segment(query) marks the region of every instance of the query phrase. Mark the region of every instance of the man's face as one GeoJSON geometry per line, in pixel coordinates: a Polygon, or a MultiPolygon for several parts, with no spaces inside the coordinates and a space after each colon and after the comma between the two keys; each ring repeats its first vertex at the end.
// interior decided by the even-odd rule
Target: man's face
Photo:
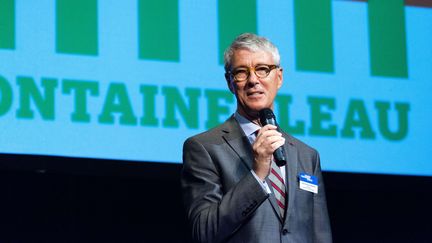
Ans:
{"type": "Polygon", "coordinates": [[[263,78],[258,78],[252,69],[260,65],[275,65],[272,55],[268,52],[262,51],[252,52],[248,50],[237,50],[233,56],[231,72],[232,71],[243,68],[249,69],[249,76],[246,80],[240,82],[233,79],[227,80],[230,90],[236,95],[237,101],[237,111],[245,117],[254,119],[258,117],[258,112],[264,108],[273,108],[273,103],[278,90],[282,86],[283,80],[282,69],[278,68],[271,70],[267,77],[263,78]]]}

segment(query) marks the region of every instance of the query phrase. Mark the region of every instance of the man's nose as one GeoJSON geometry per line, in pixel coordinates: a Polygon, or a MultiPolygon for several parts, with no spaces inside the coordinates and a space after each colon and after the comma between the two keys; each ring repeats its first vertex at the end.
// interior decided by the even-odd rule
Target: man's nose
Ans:
{"type": "Polygon", "coordinates": [[[259,79],[253,70],[252,71],[251,69],[249,75],[248,80],[247,80],[249,85],[254,85],[258,83],[259,83],[259,79]]]}

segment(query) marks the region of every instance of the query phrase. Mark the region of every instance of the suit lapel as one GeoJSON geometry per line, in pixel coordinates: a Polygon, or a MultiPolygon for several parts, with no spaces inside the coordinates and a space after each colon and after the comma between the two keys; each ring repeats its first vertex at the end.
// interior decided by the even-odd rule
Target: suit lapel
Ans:
{"type": "Polygon", "coordinates": [[[250,143],[248,139],[244,134],[240,126],[235,119],[234,116],[231,116],[222,128],[222,130],[224,133],[223,138],[227,143],[239,157],[249,170],[252,169],[252,164],[253,160],[252,149],[250,143]]]}
{"type": "Polygon", "coordinates": [[[286,185],[288,194],[287,193],[288,207],[286,213],[285,222],[287,222],[289,218],[294,212],[294,202],[296,193],[295,193],[297,185],[298,158],[297,155],[297,148],[295,147],[291,137],[289,136],[285,136],[287,142],[284,144],[287,158],[287,165],[285,169],[286,175],[286,181],[287,181],[286,185]]]}

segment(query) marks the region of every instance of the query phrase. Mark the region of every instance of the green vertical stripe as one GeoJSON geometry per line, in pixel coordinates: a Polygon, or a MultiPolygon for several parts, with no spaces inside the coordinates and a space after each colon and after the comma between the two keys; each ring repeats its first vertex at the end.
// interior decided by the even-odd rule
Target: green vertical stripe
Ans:
{"type": "Polygon", "coordinates": [[[97,9],[97,0],[56,0],[56,51],[61,53],[89,55],[98,55],[98,32],[97,9]]]}
{"type": "Polygon", "coordinates": [[[369,0],[368,5],[370,40],[370,55],[371,71],[372,75],[377,76],[406,77],[408,76],[406,49],[405,15],[404,10],[404,0],[369,0]]]}
{"type": "Polygon", "coordinates": [[[295,29],[296,64],[297,70],[311,71],[330,72],[334,72],[333,42],[332,27],[332,21],[331,0],[322,0],[318,1],[312,0],[294,0],[295,29]]]}
{"type": "Polygon", "coordinates": [[[242,33],[246,32],[257,33],[257,11],[256,0],[218,0],[218,14],[219,48],[219,62],[223,64],[223,54],[225,50],[231,43],[236,36],[242,33]]]}
{"type": "Polygon", "coordinates": [[[142,59],[149,59],[173,61],[179,61],[179,12],[178,0],[138,0],[138,12],[139,58],[142,59]]]}
{"type": "Polygon", "coordinates": [[[0,0],[0,48],[3,49],[14,49],[15,47],[15,1],[13,0],[0,0]]]}

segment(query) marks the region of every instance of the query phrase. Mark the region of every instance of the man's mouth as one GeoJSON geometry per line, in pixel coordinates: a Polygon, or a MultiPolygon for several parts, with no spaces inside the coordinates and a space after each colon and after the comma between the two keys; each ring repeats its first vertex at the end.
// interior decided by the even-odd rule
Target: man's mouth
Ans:
{"type": "Polygon", "coordinates": [[[247,92],[247,96],[250,97],[258,97],[264,94],[264,92],[262,91],[249,91],[251,92],[247,92]]]}

